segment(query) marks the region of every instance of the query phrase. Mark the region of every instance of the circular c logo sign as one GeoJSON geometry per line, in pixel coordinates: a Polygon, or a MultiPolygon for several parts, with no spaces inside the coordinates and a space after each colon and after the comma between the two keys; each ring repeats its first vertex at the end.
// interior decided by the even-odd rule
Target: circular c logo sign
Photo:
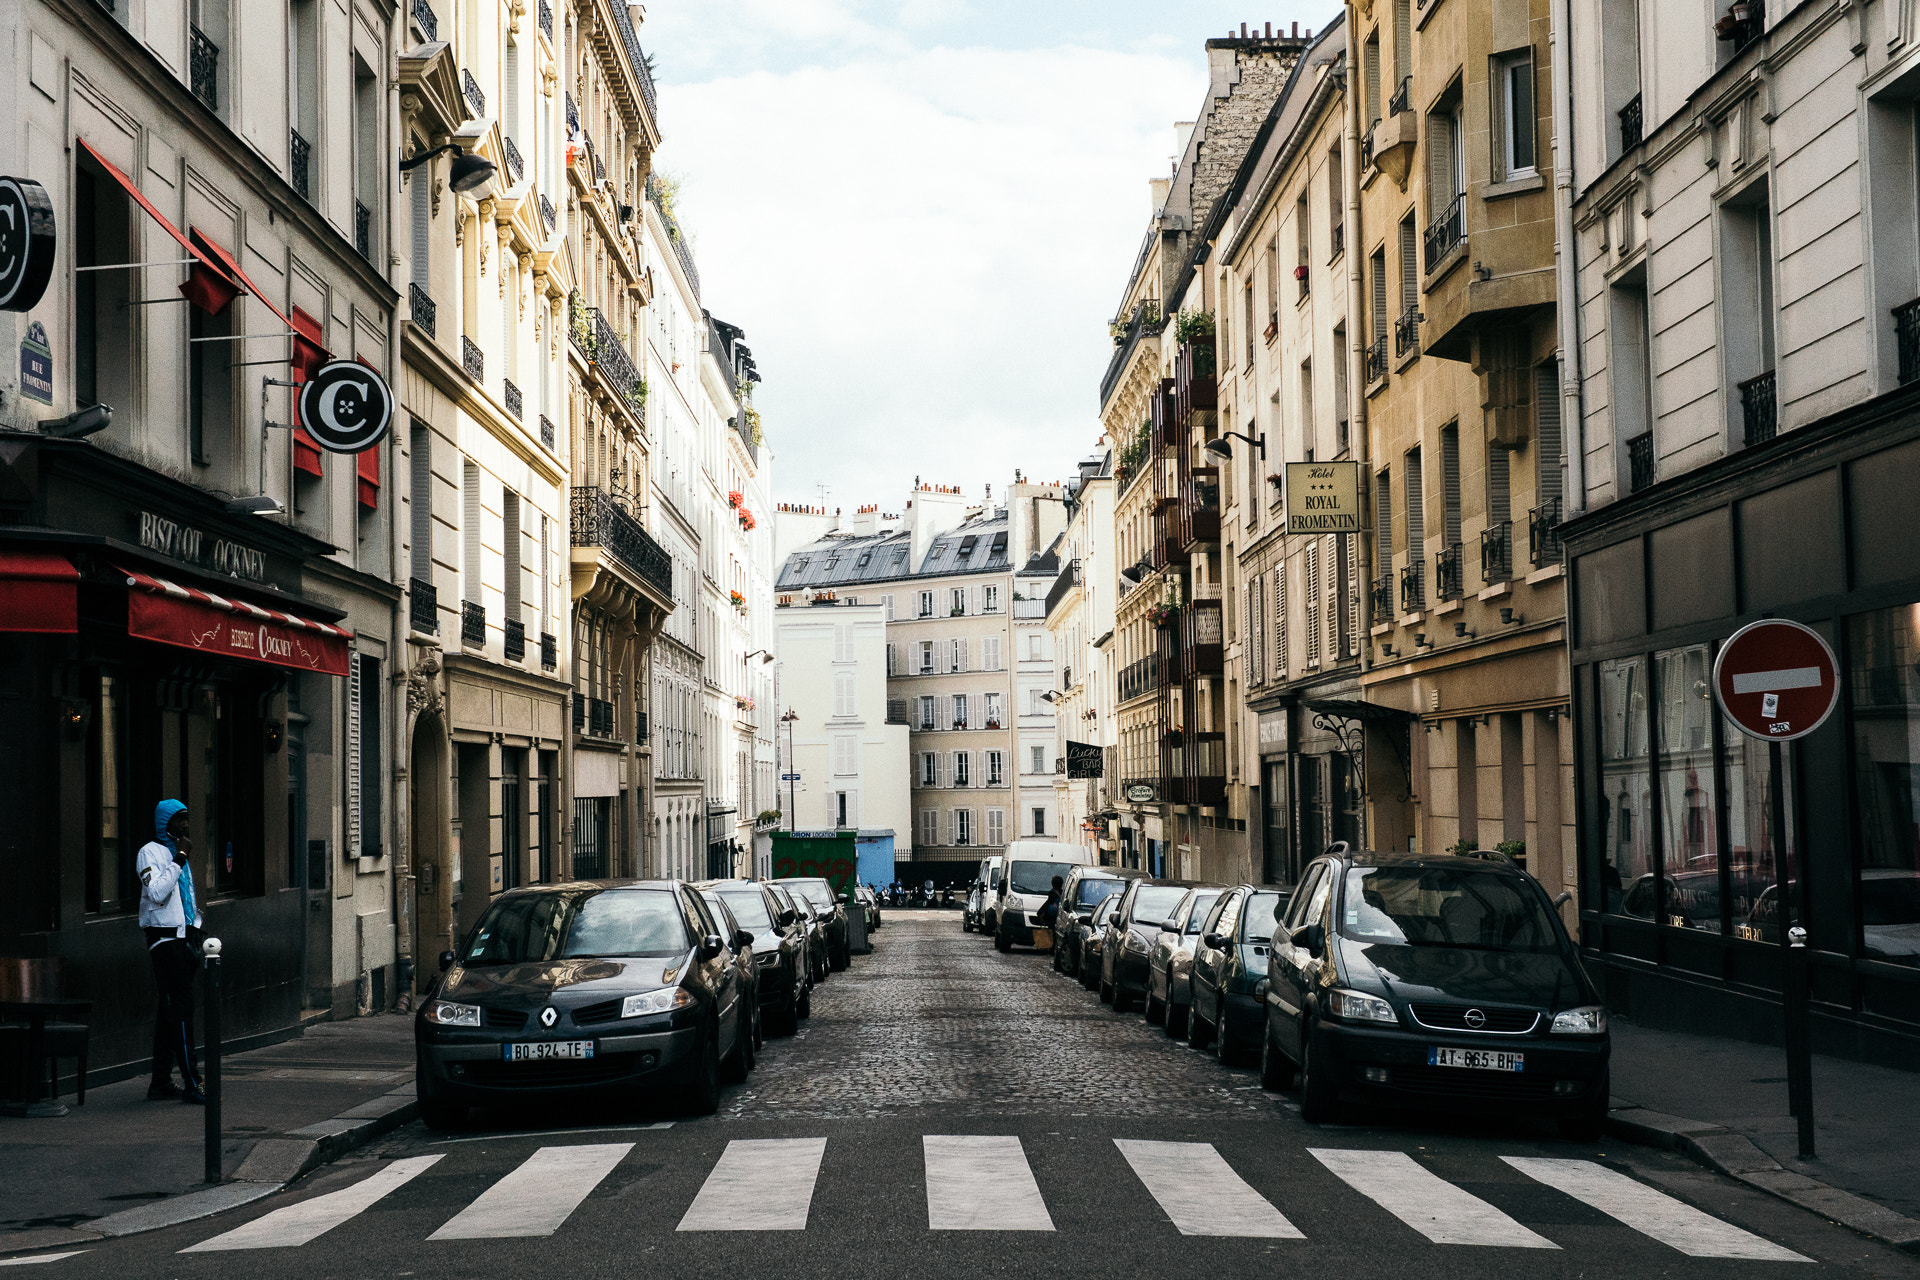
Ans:
{"type": "Polygon", "coordinates": [[[375,370],[359,362],[341,360],[325,364],[310,377],[300,394],[301,424],[322,448],[334,453],[359,453],[383,440],[389,429],[393,413],[393,396],[386,382],[375,370]]]}
{"type": "Polygon", "coordinates": [[[41,300],[50,279],[55,253],[55,219],[53,206],[45,189],[36,181],[0,176],[0,311],[27,312],[41,300]]]}

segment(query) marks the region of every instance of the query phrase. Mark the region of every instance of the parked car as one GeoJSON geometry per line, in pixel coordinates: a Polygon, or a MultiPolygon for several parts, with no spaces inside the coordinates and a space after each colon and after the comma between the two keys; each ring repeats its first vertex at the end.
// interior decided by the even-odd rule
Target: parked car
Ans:
{"type": "Polygon", "coordinates": [[[809,900],[786,885],[776,882],[767,882],[769,889],[794,913],[793,925],[802,939],[806,961],[805,970],[810,988],[826,981],[828,971],[825,924],[809,900]]]}
{"type": "Polygon", "coordinates": [[[723,903],[738,924],[754,934],[751,951],[758,973],[758,1005],[762,1027],[779,1036],[795,1034],[809,985],[805,968],[804,940],[797,930],[783,930],[776,920],[786,909],[777,902],[768,886],[752,881],[735,879],[706,882],[698,886],[702,893],[723,903]]]}
{"type": "Polygon", "coordinates": [[[1081,934],[1078,976],[1081,986],[1088,990],[1094,990],[1099,984],[1102,965],[1102,956],[1107,922],[1121,900],[1122,894],[1115,894],[1104,899],[1096,905],[1091,916],[1081,928],[1081,934]]]}
{"type": "Polygon", "coordinates": [[[786,885],[797,894],[805,897],[822,919],[826,936],[826,956],[829,967],[836,971],[847,969],[851,956],[846,909],[838,899],[830,883],[822,877],[788,877],[775,882],[786,885]]]}
{"type": "MultiPolygon", "coordinates": [[[[1190,1024],[1182,1029],[1196,1048],[1211,1045],[1222,1062],[1233,1061],[1241,1051],[1257,1051],[1265,1021],[1264,991],[1270,947],[1277,921],[1292,893],[1286,887],[1242,885],[1221,895],[1201,923],[1200,936],[1191,961],[1191,1016],[1182,1011],[1181,1020],[1190,1024]]],[[[1167,1021],[1169,1034],[1174,1034],[1175,1012],[1170,1005],[1167,1021]]]]}
{"type": "Polygon", "coordinates": [[[1098,902],[1123,891],[1127,879],[1140,874],[1099,867],[1085,866],[1076,868],[1068,875],[1063,889],[1062,906],[1054,927],[1053,965],[1056,971],[1078,976],[1088,923],[1098,902]]]}
{"type": "Polygon", "coordinates": [[[1610,1043],[1604,1008],[1557,913],[1539,884],[1505,859],[1348,852],[1342,848],[1310,863],[1272,941],[1262,1053],[1262,1083],[1283,1088],[1297,1073],[1303,1117],[1313,1123],[1333,1120],[1346,1102],[1377,1102],[1397,1107],[1556,1118],[1569,1137],[1598,1137],[1607,1116],[1610,1043]]]}
{"type": "Polygon", "coordinates": [[[738,951],[753,944],[745,929],[728,938],[718,915],[698,893],[681,881],[584,881],[511,890],[492,901],[457,952],[441,953],[443,975],[415,1018],[418,1102],[426,1125],[439,1130],[457,1125],[470,1107],[589,1096],[642,1101],[673,1095],[689,1114],[717,1111],[722,1075],[742,1080],[753,1064],[753,1021],[738,951]]]}
{"type": "Polygon", "coordinates": [[[970,886],[963,910],[963,931],[992,932],[989,922],[991,901],[998,895],[1000,875],[1005,860],[1000,856],[996,855],[981,859],[976,877],[970,886]]]}
{"type": "Polygon", "coordinates": [[[1147,987],[1144,996],[1144,1017],[1149,1024],[1166,1024],[1169,1034],[1184,1034],[1187,1011],[1191,1004],[1190,967],[1202,923],[1214,904],[1225,891],[1220,885],[1192,888],[1168,917],[1149,954],[1147,987]],[[1177,1010],[1182,1029],[1175,1033],[1172,1022],[1173,1010],[1177,1010]]]}
{"type": "Polygon", "coordinates": [[[1034,945],[1033,929],[1040,924],[1037,914],[1051,891],[1053,878],[1065,878],[1075,867],[1087,864],[1091,856],[1085,846],[1042,840],[1016,840],[1008,843],[1000,892],[993,909],[995,947],[1004,954],[1014,945],[1034,945]]]}
{"type": "Polygon", "coordinates": [[[869,933],[877,932],[882,927],[882,915],[878,897],[870,886],[858,883],[855,887],[856,898],[864,905],[867,912],[869,933]]]}
{"type": "Polygon", "coordinates": [[[1167,917],[1194,885],[1172,880],[1145,878],[1133,880],[1108,919],[1103,940],[1100,998],[1123,1013],[1146,989],[1149,957],[1154,941],[1167,917]]]}

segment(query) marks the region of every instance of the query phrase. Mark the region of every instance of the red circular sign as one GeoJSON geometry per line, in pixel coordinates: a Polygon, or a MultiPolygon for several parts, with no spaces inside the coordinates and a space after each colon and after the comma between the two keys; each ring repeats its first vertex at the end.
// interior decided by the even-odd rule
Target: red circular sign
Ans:
{"type": "Polygon", "coordinates": [[[1839,693],[1837,660],[1824,638],[1802,623],[1785,620],[1762,620],[1740,629],[1721,647],[1714,666],[1714,694],[1723,712],[1748,736],[1773,741],[1789,741],[1810,734],[1826,720],[1837,704],[1839,693]]]}

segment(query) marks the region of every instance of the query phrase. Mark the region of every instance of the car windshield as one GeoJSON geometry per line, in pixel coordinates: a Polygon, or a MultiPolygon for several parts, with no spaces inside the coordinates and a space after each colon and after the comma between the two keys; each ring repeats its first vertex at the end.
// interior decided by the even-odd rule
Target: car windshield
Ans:
{"type": "Polygon", "coordinates": [[[720,891],[718,896],[724,901],[740,925],[757,933],[770,931],[773,927],[763,896],[756,890],[739,889],[720,891]]]}
{"type": "Polygon", "coordinates": [[[674,954],[689,946],[686,925],[672,893],[663,891],[597,891],[592,893],[530,894],[497,900],[482,918],[468,943],[464,962],[470,966],[534,963],[564,958],[674,954]]]}
{"type": "Polygon", "coordinates": [[[1131,921],[1158,923],[1164,921],[1178,905],[1188,891],[1177,886],[1143,886],[1138,892],[1131,908],[1131,921]]]}
{"type": "Polygon", "coordinates": [[[1200,931],[1209,910],[1221,895],[1221,890],[1196,891],[1192,909],[1185,923],[1184,932],[1190,935],[1197,935],[1200,931]]]}
{"type": "Polygon", "coordinates": [[[1125,881],[1106,879],[1089,879],[1081,881],[1076,890],[1076,899],[1079,905],[1086,906],[1099,903],[1123,889],[1125,881]]]}
{"type": "Polygon", "coordinates": [[[1559,939],[1542,905],[1515,876],[1492,870],[1462,870],[1450,868],[1389,867],[1351,869],[1348,873],[1341,924],[1342,935],[1359,942],[1511,952],[1547,953],[1559,949],[1559,939]]]}
{"type": "Polygon", "coordinates": [[[1057,876],[1063,878],[1073,870],[1075,864],[1064,862],[1049,862],[1026,860],[1014,860],[1009,866],[1009,884],[1012,892],[1031,895],[1044,895],[1052,891],[1052,880],[1057,876]]]}
{"type": "Polygon", "coordinates": [[[1263,942],[1270,940],[1276,928],[1276,918],[1283,904],[1281,895],[1274,893],[1253,893],[1247,900],[1242,911],[1241,935],[1242,941],[1263,942]]]}
{"type": "Polygon", "coordinates": [[[824,911],[830,911],[834,904],[833,894],[829,886],[823,881],[798,882],[790,887],[804,897],[817,908],[824,911]]]}

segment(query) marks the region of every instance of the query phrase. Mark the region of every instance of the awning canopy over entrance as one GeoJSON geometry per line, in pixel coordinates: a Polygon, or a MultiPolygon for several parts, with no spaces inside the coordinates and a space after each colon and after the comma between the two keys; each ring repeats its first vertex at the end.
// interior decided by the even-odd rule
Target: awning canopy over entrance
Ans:
{"type": "Polygon", "coordinates": [[[0,549],[0,631],[52,634],[75,634],[78,630],[77,588],[80,575],[66,556],[51,551],[20,549],[0,549]]]}
{"type": "Polygon", "coordinates": [[[115,566],[128,588],[128,632],[132,636],[216,656],[338,676],[348,674],[351,634],[331,624],[227,597],[115,566]]]}

